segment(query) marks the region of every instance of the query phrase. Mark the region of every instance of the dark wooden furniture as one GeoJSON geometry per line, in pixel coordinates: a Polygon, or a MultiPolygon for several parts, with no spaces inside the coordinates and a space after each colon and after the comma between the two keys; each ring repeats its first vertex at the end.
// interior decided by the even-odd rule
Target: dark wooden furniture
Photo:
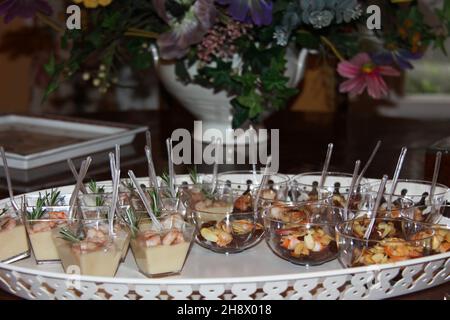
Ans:
{"type": "MultiPolygon", "coordinates": [[[[292,112],[286,110],[272,116],[266,123],[267,128],[280,129],[280,171],[284,173],[298,173],[321,169],[327,143],[332,142],[336,145],[329,170],[348,172],[352,171],[355,160],[360,159],[365,162],[377,140],[381,139],[383,144],[374,162],[367,172],[367,177],[380,178],[384,173],[392,175],[401,147],[408,146],[408,152],[401,177],[424,179],[425,156],[427,148],[435,142],[450,134],[449,120],[435,121],[391,119],[363,113],[309,114],[292,112]]],[[[156,169],[159,175],[167,166],[165,140],[177,128],[192,129],[194,118],[183,109],[176,107],[167,110],[143,112],[141,111],[117,112],[76,115],[86,118],[148,125],[152,133],[152,143],[156,169]]],[[[132,168],[138,176],[145,176],[147,172],[143,150],[146,137],[141,133],[127,149],[121,164],[123,173],[132,168]]],[[[22,173],[21,179],[27,180],[25,184],[28,191],[54,186],[74,183],[69,169],[53,175],[51,168],[45,168],[49,173],[44,177],[38,177],[32,172],[22,173]]],[[[97,180],[110,179],[109,167],[107,163],[107,152],[93,155],[94,161],[88,176],[97,180]]],[[[450,282],[438,287],[397,298],[400,299],[444,299],[450,292],[450,282]]],[[[181,165],[176,168],[177,173],[187,173],[188,166],[181,165]]],[[[0,291],[0,299],[15,299],[16,297],[0,291]]],[[[211,168],[207,166],[199,166],[199,172],[210,172],[211,168]]],[[[228,166],[222,170],[236,168],[249,168],[249,166],[228,166]]],[[[8,196],[4,187],[0,192],[2,198],[8,196]]],[[[450,180],[440,182],[450,185],[450,180]]],[[[4,178],[1,185],[6,186],[4,178]]]]}

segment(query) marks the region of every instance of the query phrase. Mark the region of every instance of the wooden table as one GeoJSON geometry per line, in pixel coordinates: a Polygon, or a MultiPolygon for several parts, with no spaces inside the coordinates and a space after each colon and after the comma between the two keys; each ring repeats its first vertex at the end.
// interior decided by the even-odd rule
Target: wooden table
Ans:
{"type": "MultiPolygon", "coordinates": [[[[449,121],[404,120],[379,117],[372,114],[357,113],[339,114],[311,114],[283,111],[270,117],[265,126],[270,129],[280,129],[280,171],[284,173],[297,173],[320,170],[328,142],[333,142],[335,146],[330,170],[345,172],[352,172],[355,159],[360,159],[365,162],[377,140],[381,139],[383,144],[375,160],[367,172],[366,177],[380,178],[384,174],[392,175],[401,147],[408,146],[408,152],[401,177],[424,179],[425,150],[433,143],[450,134],[449,121]]],[[[76,115],[78,117],[127,123],[148,125],[151,130],[154,159],[158,175],[167,167],[165,140],[177,127],[192,130],[194,118],[184,109],[175,107],[168,110],[143,112],[143,111],[116,112],[76,115]]],[[[141,133],[127,149],[128,154],[121,160],[122,172],[126,172],[130,169],[134,170],[137,176],[145,176],[147,172],[143,150],[146,137],[141,133]]],[[[36,190],[48,187],[74,183],[68,168],[67,171],[54,175],[50,174],[44,178],[31,179],[27,185],[28,191],[36,190]]],[[[93,155],[94,162],[86,179],[103,180],[110,179],[109,167],[107,163],[107,151],[93,155]]],[[[442,299],[450,294],[450,282],[438,287],[398,298],[399,299],[442,299]]],[[[249,166],[228,165],[220,170],[239,169],[248,169],[249,166]]],[[[17,298],[0,290],[0,299],[15,299],[17,298]]],[[[187,173],[189,166],[181,165],[176,168],[177,173],[187,173]]],[[[199,166],[199,172],[211,172],[210,166],[199,166]]],[[[0,190],[2,198],[7,196],[6,190],[0,190]]],[[[441,181],[449,186],[450,181],[441,181]]],[[[4,180],[1,185],[6,185],[4,180]]]]}

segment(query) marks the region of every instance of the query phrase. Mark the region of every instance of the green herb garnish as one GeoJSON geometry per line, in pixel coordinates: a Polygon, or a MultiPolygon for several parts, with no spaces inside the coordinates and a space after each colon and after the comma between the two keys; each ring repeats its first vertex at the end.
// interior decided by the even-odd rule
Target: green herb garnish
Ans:
{"type": "Polygon", "coordinates": [[[154,214],[155,214],[158,218],[160,214],[160,210],[158,206],[157,193],[157,192],[153,187],[152,189],[148,189],[148,191],[147,191],[150,196],[151,200],[150,202],[151,208],[154,214]]]}
{"type": "Polygon", "coordinates": [[[48,206],[57,206],[59,203],[61,199],[61,195],[60,197],[61,192],[56,189],[51,189],[51,192],[49,193],[46,191],[44,198],[45,198],[45,205],[48,206]]]}
{"type": "Polygon", "coordinates": [[[128,226],[131,233],[132,238],[136,237],[139,230],[140,219],[136,217],[135,210],[134,212],[133,208],[130,207],[126,209],[125,214],[126,215],[121,215],[121,216],[123,220],[127,225],[128,226]]]}
{"type": "Polygon", "coordinates": [[[92,193],[96,194],[100,194],[105,192],[105,187],[103,186],[98,186],[95,180],[91,180],[88,184],[88,187],[91,192],[92,193]]]}
{"type": "Polygon", "coordinates": [[[170,185],[170,177],[168,173],[164,171],[161,176],[162,181],[163,181],[168,188],[170,185]]]}
{"type": "Polygon", "coordinates": [[[8,208],[2,208],[0,211],[0,219],[8,210],[8,208]]]}
{"type": "Polygon", "coordinates": [[[61,236],[60,238],[73,243],[77,243],[81,241],[82,239],[81,237],[76,235],[73,231],[66,227],[63,227],[59,232],[59,233],[61,236]]]}
{"type": "Polygon", "coordinates": [[[197,169],[195,166],[194,168],[190,170],[189,175],[190,179],[193,184],[198,184],[199,182],[198,174],[197,169]]]}
{"type": "Polygon", "coordinates": [[[27,214],[28,220],[39,220],[46,212],[46,210],[44,209],[46,201],[46,198],[44,197],[39,196],[36,202],[36,204],[32,211],[27,211],[27,214]]]}
{"type": "Polygon", "coordinates": [[[125,179],[121,181],[121,184],[132,193],[136,192],[135,191],[135,187],[132,181],[130,180],[132,179],[125,179]]]}
{"type": "MultiPolygon", "coordinates": [[[[91,180],[88,184],[88,187],[92,194],[101,194],[105,193],[105,187],[103,186],[99,187],[96,182],[95,180],[91,180]]],[[[97,196],[95,200],[96,204],[96,206],[103,206],[105,203],[105,199],[101,196],[97,196]]]]}

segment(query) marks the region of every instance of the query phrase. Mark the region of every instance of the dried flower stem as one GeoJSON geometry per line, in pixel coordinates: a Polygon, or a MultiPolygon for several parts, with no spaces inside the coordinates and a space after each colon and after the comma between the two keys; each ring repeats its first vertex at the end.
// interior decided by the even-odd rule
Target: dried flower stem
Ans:
{"type": "Polygon", "coordinates": [[[64,33],[65,32],[63,27],[60,26],[57,22],[45,15],[37,11],[36,16],[38,19],[40,21],[50,27],[56,31],[60,33],[64,33]]]}
{"type": "Polygon", "coordinates": [[[329,39],[324,36],[321,36],[320,38],[322,42],[328,46],[334,54],[340,61],[344,61],[345,59],[342,55],[333,44],[329,39]]]}

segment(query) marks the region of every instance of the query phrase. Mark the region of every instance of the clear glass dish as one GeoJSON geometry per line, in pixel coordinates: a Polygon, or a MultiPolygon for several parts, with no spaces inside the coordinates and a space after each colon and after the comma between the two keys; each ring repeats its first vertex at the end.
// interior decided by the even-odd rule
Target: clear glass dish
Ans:
{"type": "Polygon", "coordinates": [[[0,209],[0,262],[5,263],[11,263],[27,257],[30,255],[30,251],[25,227],[20,217],[16,214],[12,208],[7,207],[0,209]]]}
{"type": "Polygon", "coordinates": [[[335,259],[338,253],[335,237],[335,228],[336,224],[342,221],[341,217],[331,214],[330,207],[327,200],[321,200],[292,205],[285,205],[281,206],[276,204],[265,209],[264,220],[266,242],[272,251],[281,258],[295,264],[310,266],[322,264],[335,259]]]}
{"type": "Polygon", "coordinates": [[[434,234],[433,228],[428,225],[419,222],[404,218],[393,219],[391,218],[376,218],[369,241],[364,239],[364,234],[369,224],[370,220],[366,218],[360,218],[341,223],[336,228],[336,233],[339,252],[339,261],[346,267],[354,267],[397,262],[430,255],[432,252],[432,241],[434,234]]]}

